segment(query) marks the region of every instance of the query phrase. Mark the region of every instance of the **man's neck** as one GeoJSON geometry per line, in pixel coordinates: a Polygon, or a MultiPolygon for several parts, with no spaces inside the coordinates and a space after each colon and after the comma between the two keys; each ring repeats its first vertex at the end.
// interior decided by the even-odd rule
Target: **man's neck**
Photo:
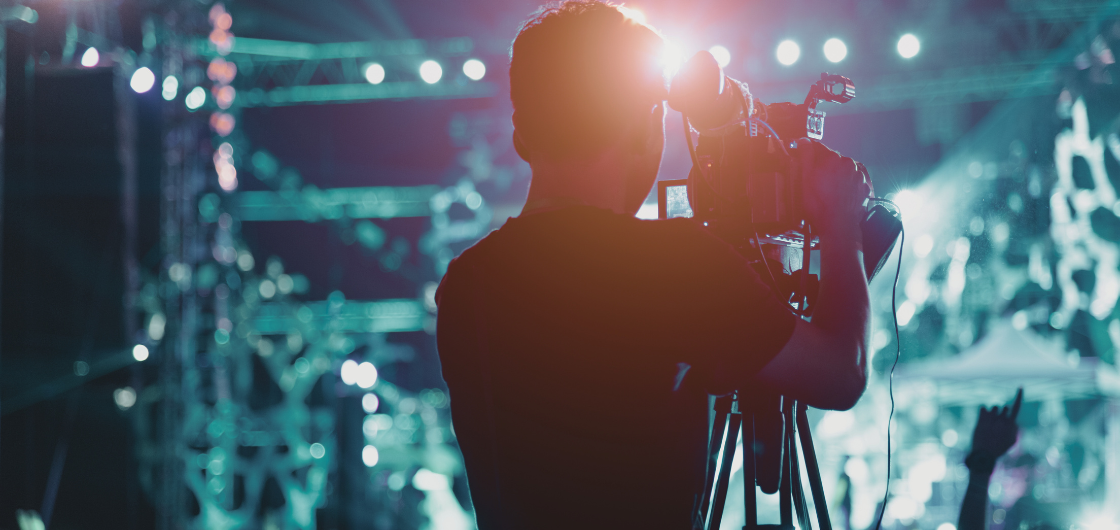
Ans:
{"type": "Polygon", "coordinates": [[[613,150],[608,150],[594,157],[577,160],[554,161],[535,155],[532,164],[532,179],[526,205],[522,212],[524,214],[576,205],[584,205],[607,209],[620,213],[626,213],[624,180],[619,177],[629,170],[613,150]]]}

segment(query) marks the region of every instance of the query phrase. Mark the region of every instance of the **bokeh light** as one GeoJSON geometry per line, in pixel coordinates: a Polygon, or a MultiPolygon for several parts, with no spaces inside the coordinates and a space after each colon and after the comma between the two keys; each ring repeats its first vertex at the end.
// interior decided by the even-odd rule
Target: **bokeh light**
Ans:
{"type": "Polygon", "coordinates": [[[196,87],[191,90],[185,98],[185,104],[188,109],[192,111],[201,108],[206,100],[206,91],[201,87],[196,87]]]}
{"type": "Polygon", "coordinates": [[[364,411],[369,414],[371,414],[377,411],[379,404],[379,400],[375,394],[371,393],[366,393],[368,394],[363,395],[361,403],[364,411]]]}
{"type": "Polygon", "coordinates": [[[726,47],[719,45],[715,45],[708,49],[722,69],[730,65],[731,57],[730,51],[726,47]]]}
{"type": "Polygon", "coordinates": [[[368,362],[364,362],[358,365],[356,375],[356,384],[360,387],[364,389],[372,388],[377,380],[378,374],[376,369],[372,363],[368,362]]]}
{"type": "Polygon", "coordinates": [[[914,34],[906,34],[899,38],[897,45],[897,50],[900,56],[907,59],[915,57],[920,52],[920,41],[914,34]]]}
{"type": "Polygon", "coordinates": [[[366,467],[372,467],[376,465],[379,459],[379,454],[377,448],[371,445],[367,445],[363,447],[362,454],[362,461],[366,467]]]}
{"type": "Polygon", "coordinates": [[[132,355],[136,361],[143,361],[149,358],[149,350],[146,346],[141,344],[136,344],[132,350],[132,355]]]}
{"type": "Polygon", "coordinates": [[[791,40],[784,40],[778,46],[776,52],[776,59],[782,64],[788,66],[796,63],[800,56],[801,51],[799,45],[795,42],[791,40]]]}
{"type": "Polygon", "coordinates": [[[162,96],[165,100],[169,101],[173,100],[177,96],[179,85],[178,79],[174,75],[169,75],[164,80],[162,84],[162,96]]]}
{"type": "Polygon", "coordinates": [[[353,360],[348,359],[341,364],[340,377],[343,383],[347,385],[354,385],[357,381],[358,363],[353,360]]]}
{"type": "Polygon", "coordinates": [[[114,390],[113,395],[115,404],[122,410],[128,410],[136,403],[137,397],[134,389],[130,387],[124,387],[114,390]]]}
{"type": "Polygon", "coordinates": [[[83,54],[80,60],[81,65],[85,67],[93,67],[98,65],[100,58],[98,50],[93,47],[89,47],[83,54]]]}
{"type": "Polygon", "coordinates": [[[439,63],[433,60],[426,60],[419,66],[419,72],[422,80],[429,84],[433,84],[439,81],[442,76],[442,68],[439,63]]]}
{"type": "Polygon", "coordinates": [[[826,59],[833,63],[837,63],[841,61],[846,57],[848,52],[846,44],[841,40],[837,38],[830,38],[825,43],[823,49],[826,59]]]}
{"type": "Polygon", "coordinates": [[[155,80],[155,75],[148,67],[141,67],[134,72],[130,81],[130,85],[133,90],[138,93],[144,93],[148,91],[154,86],[155,80]]]}
{"type": "Polygon", "coordinates": [[[477,59],[468,59],[463,66],[463,73],[472,80],[477,81],[482,79],[485,75],[486,71],[486,67],[484,63],[477,59]]]}
{"type": "Polygon", "coordinates": [[[363,74],[366,80],[371,84],[377,85],[384,81],[386,74],[384,67],[378,63],[368,63],[363,69],[363,74]]]}
{"type": "Polygon", "coordinates": [[[314,458],[317,459],[323,458],[325,456],[326,452],[325,446],[322,444],[317,442],[311,444],[309,450],[310,455],[314,458]]]}

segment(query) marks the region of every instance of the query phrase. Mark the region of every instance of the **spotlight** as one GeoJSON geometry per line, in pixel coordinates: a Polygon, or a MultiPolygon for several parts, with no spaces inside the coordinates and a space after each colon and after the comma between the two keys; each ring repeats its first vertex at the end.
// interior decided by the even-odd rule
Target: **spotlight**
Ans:
{"type": "Polygon", "coordinates": [[[422,63],[419,68],[419,72],[422,79],[429,84],[433,84],[439,81],[442,76],[442,67],[435,60],[427,60],[422,63]]]}
{"type": "Polygon", "coordinates": [[[830,38],[825,43],[823,49],[826,58],[833,63],[837,63],[843,60],[847,54],[847,48],[844,42],[837,38],[830,38]]]}
{"type": "Polygon", "coordinates": [[[98,65],[100,59],[98,50],[93,47],[89,47],[83,54],[80,61],[81,65],[85,67],[93,67],[98,65]]]}
{"type": "Polygon", "coordinates": [[[920,50],[920,41],[914,34],[906,34],[899,38],[897,45],[897,50],[900,56],[906,59],[910,59],[916,56],[920,50]]]}
{"type": "Polygon", "coordinates": [[[717,45],[710,48],[709,51],[717,61],[721,68],[727,67],[731,59],[731,55],[728,49],[719,45],[717,45]]]}
{"type": "Polygon", "coordinates": [[[377,85],[384,81],[386,72],[383,66],[377,63],[368,63],[363,69],[363,74],[366,80],[371,84],[377,85]]]}
{"type": "Polygon", "coordinates": [[[154,74],[148,67],[142,67],[135,71],[130,81],[130,85],[133,90],[138,93],[144,93],[148,91],[154,86],[155,80],[154,74]]]}
{"type": "Polygon", "coordinates": [[[796,63],[800,55],[800,48],[798,44],[791,40],[785,40],[780,43],[776,51],[776,59],[782,64],[788,66],[796,63]]]}
{"type": "Polygon", "coordinates": [[[486,72],[486,67],[484,63],[477,59],[469,59],[463,65],[463,73],[472,80],[477,81],[482,79],[486,72]]]}

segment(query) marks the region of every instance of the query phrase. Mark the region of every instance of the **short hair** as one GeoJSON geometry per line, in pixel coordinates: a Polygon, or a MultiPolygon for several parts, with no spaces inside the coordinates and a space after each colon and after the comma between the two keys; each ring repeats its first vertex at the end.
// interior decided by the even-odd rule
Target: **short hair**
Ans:
{"type": "Polygon", "coordinates": [[[615,5],[597,0],[569,0],[542,7],[521,28],[511,47],[510,90],[517,133],[526,145],[556,159],[590,154],[619,139],[641,111],[649,112],[655,104],[666,97],[662,62],[663,40],[653,29],[629,18],[615,5]]]}

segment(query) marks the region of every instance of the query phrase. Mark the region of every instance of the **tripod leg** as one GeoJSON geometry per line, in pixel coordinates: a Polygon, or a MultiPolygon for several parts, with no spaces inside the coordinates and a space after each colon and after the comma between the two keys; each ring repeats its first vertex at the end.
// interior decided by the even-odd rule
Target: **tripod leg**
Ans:
{"type": "Polygon", "coordinates": [[[832,530],[827,504],[823,491],[819,467],[817,460],[806,413],[806,405],[799,404],[797,415],[797,425],[805,460],[809,482],[816,510],[820,530],[832,530]]]}
{"type": "Polygon", "coordinates": [[[754,415],[753,410],[747,410],[742,413],[742,435],[743,443],[742,447],[744,491],[745,499],[745,529],[754,529],[758,527],[757,513],[756,480],[755,452],[754,448],[755,442],[754,415]]]}
{"type": "Polygon", "coordinates": [[[730,396],[717,397],[714,408],[715,414],[714,422],[710,439],[706,469],[706,476],[698,513],[694,510],[697,515],[695,527],[702,528],[707,518],[716,474],[716,468],[721,446],[727,426],[729,416],[734,398],[730,396]]]}
{"type": "Polygon", "coordinates": [[[736,440],[738,436],[742,414],[731,413],[726,435],[722,461],[711,510],[711,518],[708,526],[708,530],[719,530],[723,512],[725,507],[727,492],[735,449],[736,440]]]}
{"type": "Polygon", "coordinates": [[[789,437],[790,431],[793,427],[791,413],[792,400],[787,397],[782,396],[782,417],[786,427],[783,443],[784,453],[781,460],[782,474],[779,487],[780,503],[780,524],[785,528],[791,528],[793,524],[792,517],[792,504],[791,477],[789,437]]]}
{"type": "Polygon", "coordinates": [[[787,450],[790,460],[790,473],[792,480],[792,497],[800,528],[803,530],[812,530],[812,525],[809,516],[804,493],[800,472],[799,460],[796,447],[796,438],[792,428],[787,431],[787,439],[788,443],[787,450]]]}

